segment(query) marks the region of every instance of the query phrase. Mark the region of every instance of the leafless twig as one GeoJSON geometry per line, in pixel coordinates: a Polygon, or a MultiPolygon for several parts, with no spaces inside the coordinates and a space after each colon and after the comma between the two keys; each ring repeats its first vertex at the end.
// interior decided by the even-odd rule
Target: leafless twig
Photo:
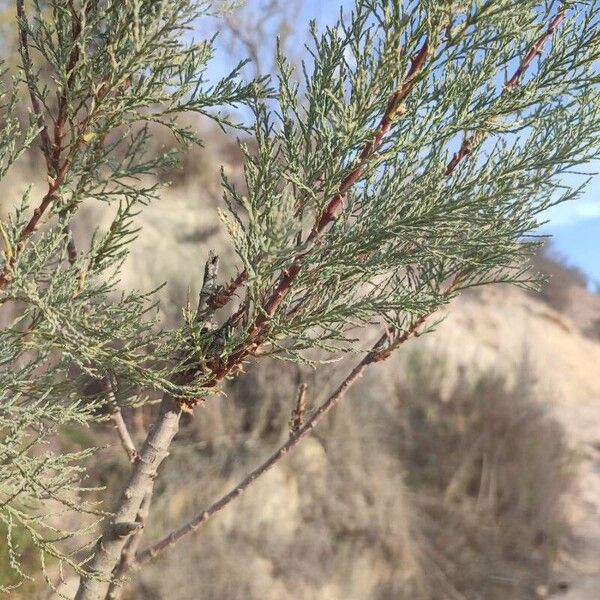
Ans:
{"type": "Polygon", "coordinates": [[[214,311],[214,306],[210,301],[216,294],[218,290],[218,286],[216,282],[217,278],[219,262],[219,257],[211,250],[207,261],[205,267],[203,283],[199,295],[197,311],[194,320],[197,323],[208,323],[214,311]]]}
{"type": "Polygon", "coordinates": [[[293,436],[300,428],[302,424],[306,410],[306,398],[307,384],[305,383],[301,383],[298,389],[296,404],[291,416],[290,423],[290,436],[293,436]]]}
{"type": "Polygon", "coordinates": [[[122,445],[131,463],[134,463],[138,458],[138,454],[126,424],[123,418],[121,409],[119,406],[115,406],[111,409],[110,418],[119,436],[122,445]]]}
{"type": "Polygon", "coordinates": [[[288,57],[292,56],[297,48],[302,46],[302,39],[297,39],[296,21],[302,10],[306,0],[270,0],[263,2],[255,0],[247,3],[233,12],[225,15],[223,19],[226,47],[236,60],[249,57],[256,78],[276,69],[276,58],[277,50],[273,44],[266,43],[270,39],[274,39],[276,34],[278,48],[288,57]],[[238,56],[237,47],[241,46],[242,56],[238,56]]]}

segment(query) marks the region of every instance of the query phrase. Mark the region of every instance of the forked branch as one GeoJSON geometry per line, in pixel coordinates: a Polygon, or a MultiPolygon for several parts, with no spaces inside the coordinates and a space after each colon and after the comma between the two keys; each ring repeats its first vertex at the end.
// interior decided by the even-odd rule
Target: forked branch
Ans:
{"type": "MultiPolygon", "coordinates": [[[[131,564],[131,569],[135,570],[153,559],[161,553],[172,547],[188,534],[196,530],[238,497],[282,459],[307,436],[326,415],[336,406],[350,388],[363,374],[366,368],[371,364],[382,361],[390,355],[386,350],[389,339],[389,334],[383,334],[372,348],[344,379],[327,399],[272,455],[250,473],[235,487],[206,509],[199,513],[186,523],[145,550],[139,553],[135,562],[131,564]]],[[[427,313],[418,318],[394,343],[394,349],[414,335],[431,313],[427,313]]],[[[299,396],[302,400],[306,389],[301,388],[299,396]]]]}

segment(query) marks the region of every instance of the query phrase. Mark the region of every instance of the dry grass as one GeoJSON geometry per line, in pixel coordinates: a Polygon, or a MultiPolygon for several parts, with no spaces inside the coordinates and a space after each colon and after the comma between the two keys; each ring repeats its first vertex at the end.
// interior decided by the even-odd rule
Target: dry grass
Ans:
{"type": "MultiPolygon", "coordinates": [[[[441,361],[425,361],[414,356],[399,372],[391,365],[384,375],[371,375],[313,437],[212,523],[140,575],[129,598],[227,600],[415,599],[522,600],[532,598],[536,587],[548,581],[551,563],[563,532],[562,494],[568,483],[568,453],[559,427],[545,414],[524,377],[510,389],[502,379],[487,374],[471,385],[462,379],[448,398],[440,392],[446,371],[441,361]],[[387,394],[392,380],[395,394],[387,394]]],[[[277,363],[255,369],[229,389],[229,398],[212,402],[182,430],[176,452],[160,481],[160,496],[154,508],[159,520],[147,532],[149,539],[209,502],[236,481],[286,435],[298,373],[277,363]]],[[[327,387],[324,378],[314,376],[309,380],[311,392],[327,387]]]]}
{"type": "Polygon", "coordinates": [[[540,400],[532,396],[532,384],[527,375],[526,365],[514,384],[510,386],[494,373],[482,375],[473,385],[461,373],[452,395],[446,399],[440,392],[444,369],[415,355],[407,367],[407,376],[398,383],[399,411],[402,432],[399,451],[403,453],[408,472],[407,483],[425,514],[427,544],[433,552],[432,561],[438,560],[448,585],[456,592],[455,596],[483,600],[532,598],[536,587],[547,580],[564,531],[563,492],[569,486],[570,459],[563,433],[557,423],[547,416],[540,400]]]}

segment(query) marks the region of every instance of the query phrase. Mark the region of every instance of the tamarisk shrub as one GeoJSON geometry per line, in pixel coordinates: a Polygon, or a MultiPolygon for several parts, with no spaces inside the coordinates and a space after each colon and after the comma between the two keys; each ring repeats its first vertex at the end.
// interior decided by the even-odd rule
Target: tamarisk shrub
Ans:
{"type": "Polygon", "coordinates": [[[195,530],[235,499],[306,436],[369,366],[384,360],[404,342],[429,330],[438,310],[466,288],[501,282],[533,287],[540,279],[529,271],[527,259],[537,246],[535,232],[547,207],[579,196],[565,181],[597,155],[600,132],[598,77],[600,3],[527,0],[356,0],[321,34],[313,23],[306,62],[297,70],[279,53],[275,77],[242,83],[238,67],[219,81],[211,77],[212,41],[193,42],[195,21],[227,6],[203,0],[50,0],[32,3],[29,15],[24,0],[14,0],[21,64],[2,100],[0,176],[32,145],[44,158],[47,191],[39,198],[27,193],[1,226],[4,261],[0,271],[0,310],[4,312],[0,349],[0,517],[5,525],[12,568],[26,578],[13,532],[24,531],[40,551],[42,570],[50,559],[80,576],[77,600],[119,599],[129,574],[195,530]],[[267,355],[317,366],[314,357],[333,359],[345,354],[361,356],[323,403],[307,414],[306,389],[302,387],[292,411],[290,437],[232,490],[160,540],[140,548],[143,525],[150,519],[154,480],[178,430],[181,415],[213,399],[225,379],[243,375],[242,365],[267,355]],[[237,275],[227,282],[218,275],[218,256],[209,254],[197,307],[185,307],[179,327],[166,330],[154,315],[154,294],[118,289],[118,274],[138,229],[136,215],[161,193],[148,179],[175,158],[146,152],[150,124],[163,125],[183,143],[201,143],[192,129],[179,124],[178,114],[196,112],[228,129],[249,129],[256,150],[245,149],[244,192],[223,176],[223,192],[227,210],[220,215],[239,259],[237,275]],[[49,444],[70,423],[96,424],[111,418],[132,466],[115,507],[86,504],[82,462],[94,449],[66,453],[49,444]],[[82,205],[101,202],[115,210],[110,227],[96,232],[88,246],[77,248],[71,229],[82,205]],[[121,414],[121,407],[141,405],[147,396],[161,397],[160,408],[143,444],[136,448],[121,414]],[[55,511],[90,514],[90,523],[83,530],[65,531],[55,511]],[[27,98],[31,106],[29,124],[16,119],[16,105],[27,98]],[[96,393],[83,394],[82,378],[96,380],[96,393]],[[362,341],[377,329],[382,330],[372,347],[362,341]],[[233,108],[244,107],[238,124],[231,117],[233,108]]]}

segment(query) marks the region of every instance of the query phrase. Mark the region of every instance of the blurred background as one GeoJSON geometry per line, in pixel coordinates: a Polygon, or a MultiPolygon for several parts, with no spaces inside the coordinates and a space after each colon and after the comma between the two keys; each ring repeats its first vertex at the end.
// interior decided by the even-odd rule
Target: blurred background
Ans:
{"type": "MultiPolygon", "coordinates": [[[[453,303],[433,334],[408,343],[393,359],[373,369],[329,418],[288,457],[216,519],[136,576],[126,597],[131,600],[517,600],[544,598],[598,600],[600,591],[600,178],[595,178],[579,201],[550,210],[541,232],[554,236],[533,265],[551,278],[540,294],[500,286],[464,294],[453,303]]],[[[345,363],[328,366],[318,372],[264,361],[227,386],[226,396],[214,398],[185,421],[168,463],[157,482],[158,494],[144,538],[153,541],[224,493],[285,438],[298,384],[306,381],[310,403],[316,405],[328,395],[345,363]]],[[[216,212],[221,203],[219,168],[241,185],[243,164],[235,141],[203,122],[190,121],[203,135],[206,147],[183,150],[181,167],[160,176],[165,185],[161,200],[140,215],[142,230],[120,279],[122,287],[148,289],[166,281],[160,297],[161,314],[166,326],[179,322],[190,283],[198,285],[204,261],[211,247],[220,254],[225,272],[235,273],[235,260],[216,212]]],[[[275,35],[290,59],[301,62],[309,18],[322,26],[335,17],[339,2],[248,0],[241,8],[223,18],[207,21],[197,35],[219,32],[215,75],[247,55],[253,59],[244,72],[248,77],[274,72],[275,35]]],[[[71,449],[91,445],[104,446],[90,466],[90,482],[112,488],[126,477],[128,464],[109,425],[98,431],[69,429],[62,443],[71,449]]],[[[30,151],[0,185],[2,215],[30,184],[34,194],[44,186],[40,157],[30,151]]],[[[83,241],[108,218],[105,207],[89,206],[83,210],[74,233],[83,241]]],[[[137,441],[142,439],[156,407],[124,414],[137,441]]],[[[0,21],[7,50],[13,43],[12,7],[5,2],[0,21]]],[[[13,594],[15,598],[47,598],[41,588],[29,583],[13,594]]],[[[176,146],[163,131],[155,130],[155,152],[176,146]]],[[[11,578],[0,547],[0,578],[11,578]]]]}

